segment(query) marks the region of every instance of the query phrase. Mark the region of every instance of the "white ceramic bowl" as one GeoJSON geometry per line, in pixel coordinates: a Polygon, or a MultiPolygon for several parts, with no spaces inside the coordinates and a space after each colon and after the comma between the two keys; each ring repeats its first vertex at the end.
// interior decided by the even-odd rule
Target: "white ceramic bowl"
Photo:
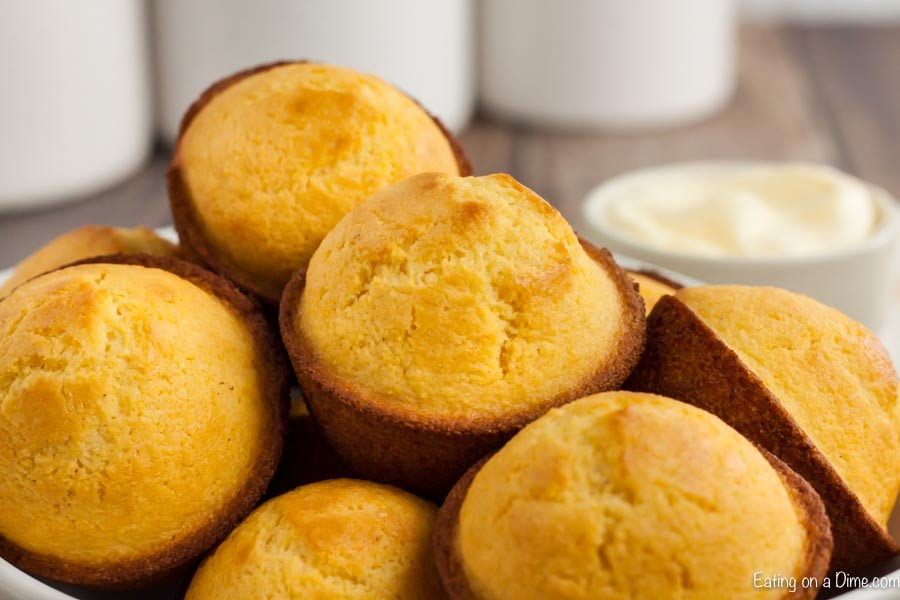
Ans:
{"type": "Polygon", "coordinates": [[[859,321],[884,338],[892,336],[893,332],[888,330],[890,300],[894,290],[892,263],[896,261],[895,251],[898,232],[898,213],[891,196],[879,188],[871,187],[879,215],[877,227],[873,234],[861,243],[848,249],[805,257],[768,258],[712,257],[661,250],[620,232],[609,222],[607,208],[609,200],[637,181],[658,176],[673,169],[703,171],[758,166],[758,162],[723,162],[713,161],[682,164],[639,170],[612,179],[591,190],[583,206],[583,213],[589,227],[581,234],[591,242],[644,261],[662,266],[712,284],[770,285],[805,294],[839,310],[859,321]]]}
{"type": "Polygon", "coordinates": [[[0,598],[7,600],[73,600],[74,597],[57,590],[28,575],[0,558],[0,598]]]}

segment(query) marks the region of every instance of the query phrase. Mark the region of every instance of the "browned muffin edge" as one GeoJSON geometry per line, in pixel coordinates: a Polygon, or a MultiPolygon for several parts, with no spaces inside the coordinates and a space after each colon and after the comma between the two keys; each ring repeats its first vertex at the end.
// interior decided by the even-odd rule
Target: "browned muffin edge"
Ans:
{"type": "Polygon", "coordinates": [[[261,444],[261,453],[252,477],[243,484],[217,514],[210,515],[206,525],[162,551],[149,556],[101,565],[82,565],[27,551],[0,536],[0,556],[24,571],[61,582],[104,590],[131,589],[145,587],[163,579],[199,558],[201,554],[220,541],[251,511],[263,494],[276,469],[282,451],[289,404],[287,362],[274,333],[263,316],[257,303],[243,294],[230,282],[196,265],[177,258],[145,255],[126,255],[120,254],[81,260],[56,270],[86,264],[120,264],[162,269],[185,279],[228,304],[245,322],[253,337],[262,360],[260,374],[265,390],[264,396],[270,404],[272,422],[268,430],[270,438],[261,444]]]}
{"type": "Polygon", "coordinates": [[[311,414],[333,447],[353,471],[373,480],[396,485],[427,497],[440,499],[472,464],[501,445],[517,431],[552,408],[594,393],[615,389],[621,385],[639,360],[644,345],[646,332],[643,300],[637,292],[634,283],[613,260],[611,254],[582,242],[588,254],[615,283],[624,310],[615,348],[593,374],[564,392],[539,405],[531,406],[515,414],[488,421],[458,418],[434,418],[428,415],[413,415],[381,405],[336,377],[319,360],[309,342],[294,325],[305,286],[305,270],[297,271],[288,284],[282,298],[279,321],[283,339],[311,414]]]}
{"type": "MultiPolygon", "coordinates": [[[[249,77],[274,68],[291,64],[304,64],[312,61],[306,60],[280,60],[239,71],[212,84],[192,103],[182,118],[173,156],[166,172],[166,187],[174,223],[186,256],[195,257],[215,272],[227,278],[265,304],[278,305],[281,296],[272,287],[259,284],[254,277],[229,261],[220,257],[207,241],[201,226],[183,171],[180,154],[180,149],[183,137],[195,117],[217,96],[232,86],[249,77]]],[[[472,166],[459,141],[443,124],[441,120],[422,108],[435,123],[448,141],[457,163],[460,176],[472,175],[472,166]]]]}
{"type": "Polygon", "coordinates": [[[830,570],[854,571],[886,559],[900,551],[900,547],[872,517],[792,416],[756,374],[745,365],[738,356],[696,313],[674,296],[663,296],[649,314],[647,344],[643,357],[625,385],[626,389],[655,393],[683,401],[713,413],[750,440],[772,453],[813,486],[823,501],[831,523],[834,545],[830,570]]]}

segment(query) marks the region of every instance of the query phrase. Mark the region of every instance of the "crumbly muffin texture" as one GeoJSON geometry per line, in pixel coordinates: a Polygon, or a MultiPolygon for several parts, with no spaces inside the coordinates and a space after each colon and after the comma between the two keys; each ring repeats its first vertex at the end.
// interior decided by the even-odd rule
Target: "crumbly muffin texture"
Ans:
{"type": "Polygon", "coordinates": [[[460,510],[457,545],[470,588],[478,599],[523,598],[769,598],[780,597],[784,590],[761,591],[753,588],[754,571],[801,576],[808,542],[803,517],[778,474],[755,447],[713,415],[674,400],[648,394],[611,392],[582,399],[551,412],[524,429],[480,468],[471,483],[460,510]]]}
{"type": "Polygon", "coordinates": [[[729,346],[785,407],[879,524],[885,527],[900,487],[900,442],[895,420],[898,398],[898,380],[888,353],[875,336],[861,325],[839,312],[805,296],[774,288],[734,286],[704,286],[679,291],[675,296],[691,309],[729,346]]]}
{"type": "Polygon", "coordinates": [[[305,486],[271,500],[259,508],[225,540],[197,571],[186,596],[187,600],[234,598],[360,599],[379,598],[438,600],[445,597],[434,563],[431,548],[431,532],[436,511],[434,505],[394,488],[365,481],[332,480],[305,486]]]}
{"type": "Polygon", "coordinates": [[[0,302],[0,481],[0,536],[25,551],[90,568],[152,555],[189,536],[218,514],[253,472],[262,441],[268,438],[275,411],[263,408],[255,342],[245,323],[219,299],[186,280],[164,270],[127,265],[86,264],[55,271],[24,284],[0,302]]]}
{"type": "Polygon", "coordinates": [[[353,389],[356,394],[397,412],[474,420],[503,417],[585,384],[615,351],[628,310],[615,280],[584,251],[568,224],[554,208],[508,175],[463,178],[432,173],[419,175],[375,194],[348,214],[326,238],[311,261],[293,326],[305,336],[317,359],[333,370],[333,377],[353,389]]]}
{"type": "Polygon", "coordinates": [[[244,78],[221,91],[196,113],[179,141],[175,162],[181,170],[199,228],[217,255],[276,301],[293,271],[305,265],[324,236],[354,205],[382,187],[424,171],[460,172],[455,154],[443,131],[421,107],[406,95],[376,77],[340,67],[310,63],[292,63],[269,68],[244,78]]]}

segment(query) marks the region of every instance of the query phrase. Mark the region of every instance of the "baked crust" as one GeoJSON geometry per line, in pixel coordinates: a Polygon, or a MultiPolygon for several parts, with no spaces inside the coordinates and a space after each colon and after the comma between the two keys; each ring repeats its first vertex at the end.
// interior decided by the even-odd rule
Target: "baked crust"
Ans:
{"type": "Polygon", "coordinates": [[[831,560],[831,570],[853,571],[888,558],[900,551],[900,547],[865,509],[857,497],[846,485],[822,453],[775,396],[726,343],[687,306],[674,296],[664,296],[648,317],[648,344],[640,363],[625,385],[625,389],[657,393],[684,401],[715,414],[750,440],[775,455],[811,484],[823,501],[832,525],[834,548],[831,560]]]}
{"type": "MultiPolygon", "coordinates": [[[[464,566],[457,542],[460,511],[471,483],[484,464],[489,460],[489,456],[477,463],[468,470],[452,489],[438,512],[432,536],[436,565],[443,584],[450,600],[479,600],[470,587],[465,573],[464,566]]],[[[797,575],[798,582],[802,576],[814,577],[821,582],[827,571],[832,545],[830,526],[823,503],[812,487],[776,457],[763,449],[757,447],[777,472],[788,491],[794,504],[803,510],[802,520],[808,536],[801,574],[797,575]]],[[[794,594],[786,590],[782,598],[786,600],[812,600],[819,590],[815,588],[804,589],[799,583],[794,594]]]]}
{"type": "Polygon", "coordinates": [[[645,343],[645,321],[643,301],[636,290],[636,285],[614,261],[608,250],[596,248],[581,240],[583,248],[616,284],[624,311],[612,364],[600,364],[593,375],[540,406],[530,408],[514,416],[489,421],[457,418],[431,418],[427,415],[412,415],[370,402],[334,376],[317,358],[308,340],[295,328],[296,314],[305,286],[305,270],[296,272],[285,289],[280,308],[281,332],[310,412],[334,449],[354,472],[367,479],[395,485],[434,499],[441,499],[471,464],[499,447],[517,431],[549,410],[584,396],[617,388],[625,380],[640,358],[645,343]]]}
{"type": "Polygon", "coordinates": [[[74,261],[90,257],[121,253],[126,254],[136,253],[163,256],[179,256],[181,249],[174,244],[160,237],[152,230],[142,226],[131,228],[123,228],[106,225],[86,224],[62,233],[49,241],[23,259],[14,267],[11,277],[0,285],[0,298],[7,296],[17,287],[42,274],[74,261]]]}
{"type": "Polygon", "coordinates": [[[468,583],[458,545],[459,521],[460,512],[468,490],[477,474],[492,455],[485,457],[469,468],[453,487],[438,511],[432,534],[435,560],[439,575],[450,600],[478,600],[468,583]]]}
{"type": "MultiPolygon", "coordinates": [[[[809,535],[801,573],[797,578],[799,582],[803,577],[809,577],[818,582],[822,582],[829,570],[830,559],[834,548],[831,522],[827,515],[826,508],[821,498],[813,487],[779,458],[758,445],[755,446],[773,467],[784,483],[795,505],[801,508],[803,512],[802,522],[809,535]]],[[[796,593],[786,594],[784,598],[808,600],[814,599],[819,591],[816,587],[804,588],[798,583],[796,593]]]]}
{"type": "Polygon", "coordinates": [[[204,526],[158,553],[149,556],[115,562],[100,566],[74,564],[54,557],[29,552],[0,536],[0,556],[24,571],[61,582],[104,590],[131,589],[145,587],[162,580],[199,558],[201,554],[224,538],[253,508],[262,496],[274,474],[282,452],[289,404],[288,366],[277,337],[263,316],[258,303],[241,292],[230,282],[194,264],[171,257],[118,254],[86,259],[60,268],[92,263],[134,265],[165,270],[189,281],[227,303],[247,325],[256,342],[261,362],[260,376],[266,391],[264,396],[270,404],[272,421],[268,439],[264,444],[251,478],[244,482],[217,514],[210,514],[204,526]]]}
{"type": "MultiPolygon", "coordinates": [[[[198,258],[215,272],[231,280],[243,290],[252,294],[263,303],[277,305],[280,299],[268,297],[264,290],[238,269],[219,258],[216,253],[207,242],[200,225],[182,169],[180,154],[180,145],[186,130],[199,112],[218,95],[231,86],[250,76],[287,64],[301,64],[311,62],[307,60],[291,61],[282,60],[260,65],[240,71],[214,83],[201,94],[190,106],[181,120],[174,154],[166,173],[166,186],[175,228],[187,255],[198,258]]],[[[447,139],[458,165],[459,175],[468,176],[473,174],[472,166],[461,145],[438,118],[425,110],[447,139]]]]}
{"type": "Polygon", "coordinates": [[[627,272],[643,276],[656,281],[676,291],[685,287],[684,285],[666,277],[657,271],[650,269],[639,269],[637,270],[627,270],[627,272]]]}

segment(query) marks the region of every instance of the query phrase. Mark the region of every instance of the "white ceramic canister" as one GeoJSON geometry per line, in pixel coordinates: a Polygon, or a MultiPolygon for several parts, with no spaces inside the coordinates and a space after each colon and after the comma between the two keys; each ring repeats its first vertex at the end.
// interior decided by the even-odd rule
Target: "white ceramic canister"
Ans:
{"type": "Polygon", "coordinates": [[[129,175],[144,162],[151,147],[152,125],[146,33],[146,7],[143,0],[92,0],[85,2],[66,0],[33,0],[4,3],[0,16],[0,77],[3,92],[0,96],[0,211],[27,209],[93,194],[129,175]]]}
{"type": "Polygon", "coordinates": [[[413,96],[452,130],[459,131],[469,119],[474,101],[474,8],[472,0],[198,0],[154,0],[156,41],[159,75],[159,109],[163,136],[171,143],[176,138],[179,121],[189,104],[211,83],[238,70],[261,63],[284,59],[310,59],[341,65],[378,75],[413,96]]]}
{"type": "Polygon", "coordinates": [[[501,117],[555,127],[588,127],[631,128],[675,125],[694,121],[715,112],[727,102],[735,85],[735,0],[482,0],[480,35],[482,68],[479,86],[481,98],[488,111],[501,117]]]}

